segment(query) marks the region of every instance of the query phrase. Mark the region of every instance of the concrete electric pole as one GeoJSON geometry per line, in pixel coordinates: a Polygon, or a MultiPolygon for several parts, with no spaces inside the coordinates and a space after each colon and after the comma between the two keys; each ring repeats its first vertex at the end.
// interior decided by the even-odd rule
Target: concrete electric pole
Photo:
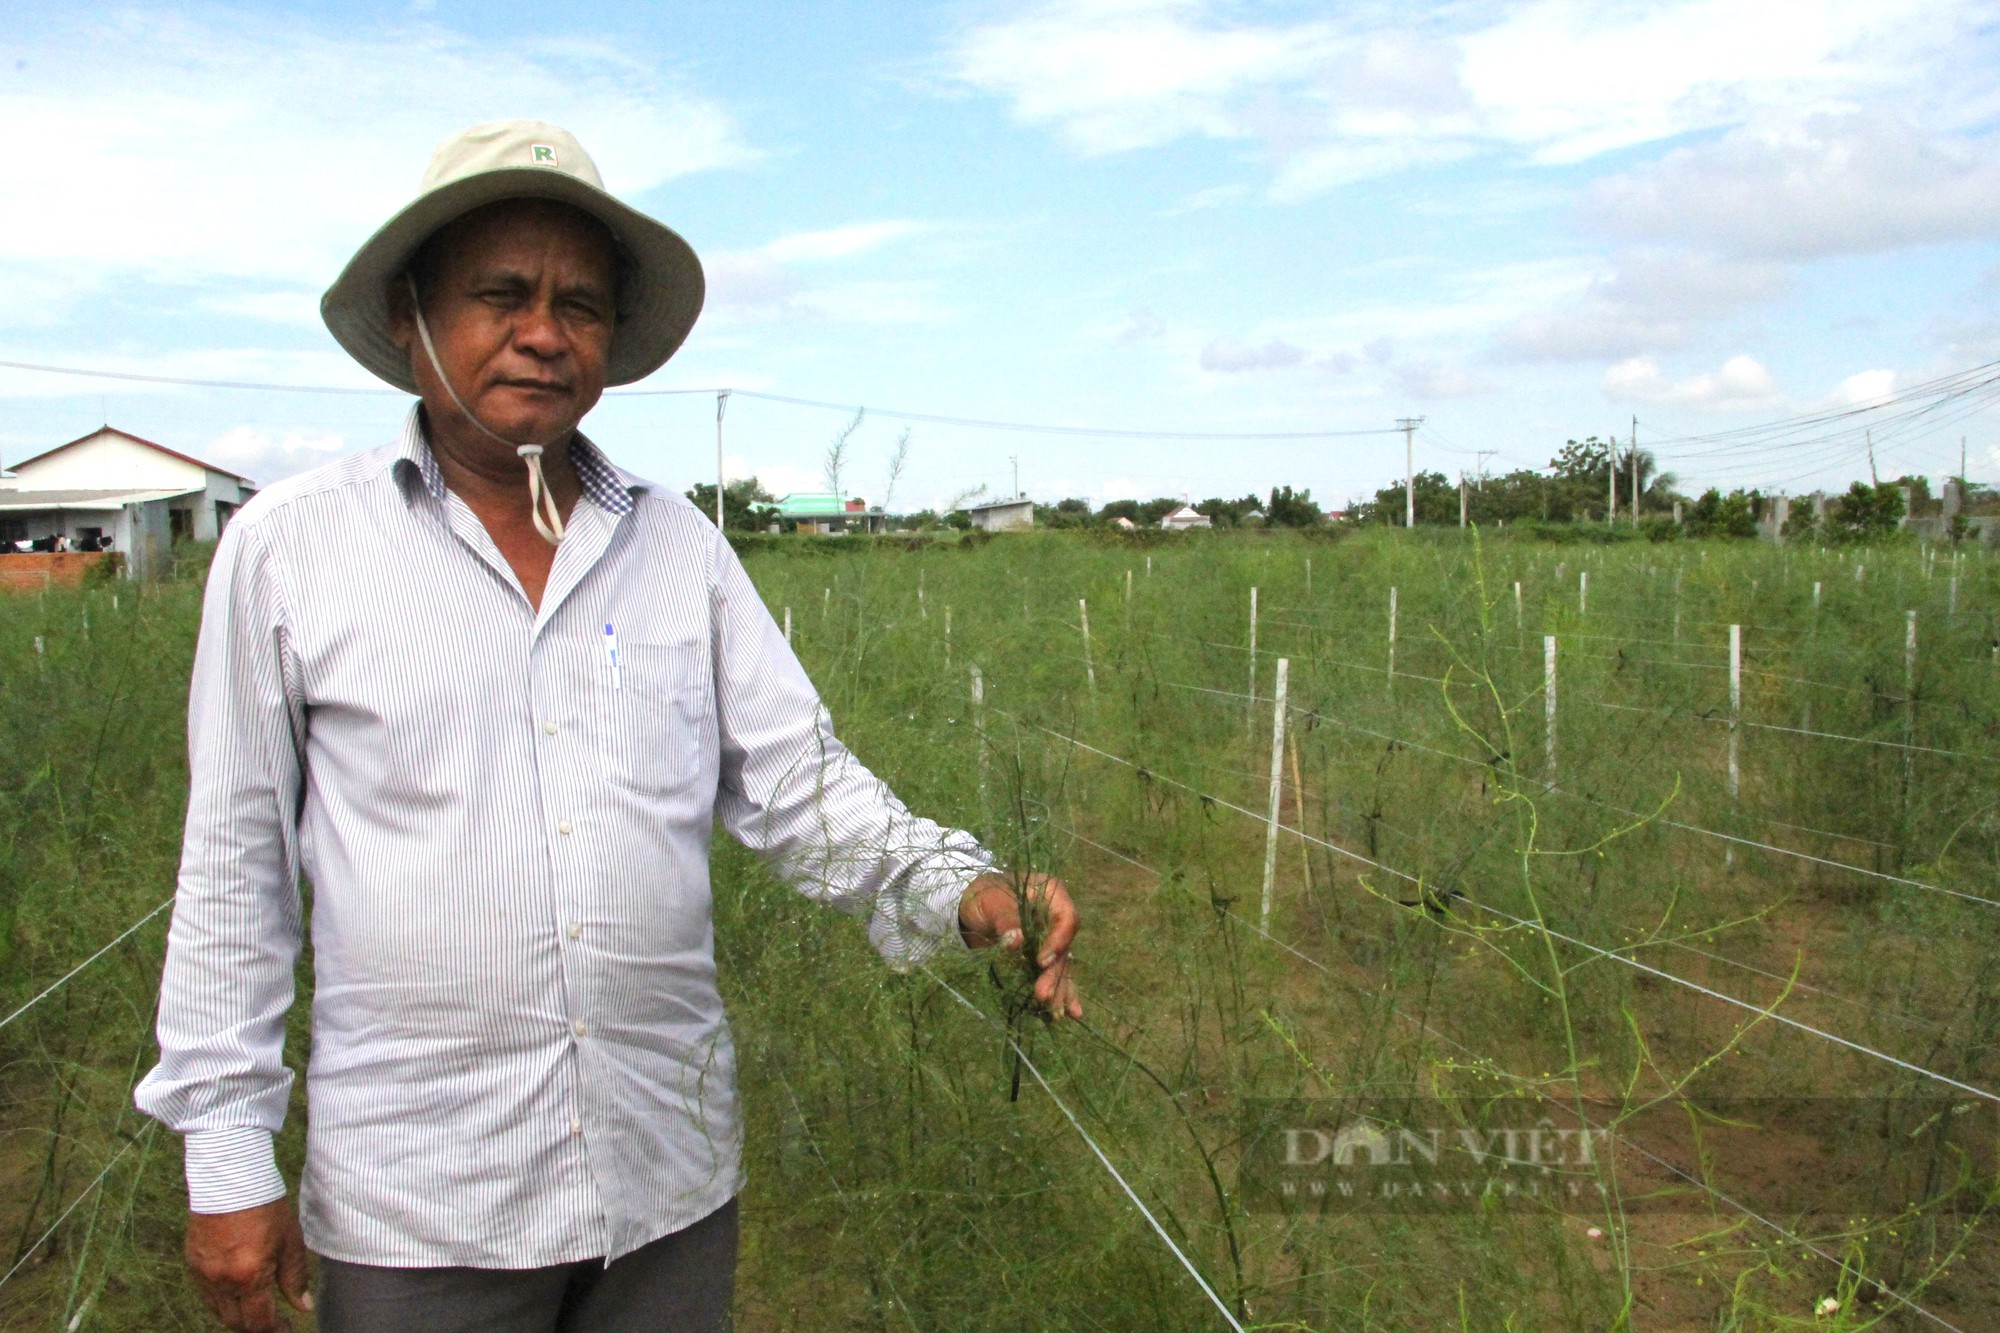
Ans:
{"type": "Polygon", "coordinates": [[[716,523],[719,531],[724,530],[724,495],[723,420],[731,390],[718,390],[716,412],[717,467],[716,523]]]}
{"type": "Polygon", "coordinates": [[[1413,440],[1415,430],[1424,421],[1423,417],[1398,419],[1397,425],[1406,434],[1406,527],[1414,529],[1414,485],[1413,440]]]}

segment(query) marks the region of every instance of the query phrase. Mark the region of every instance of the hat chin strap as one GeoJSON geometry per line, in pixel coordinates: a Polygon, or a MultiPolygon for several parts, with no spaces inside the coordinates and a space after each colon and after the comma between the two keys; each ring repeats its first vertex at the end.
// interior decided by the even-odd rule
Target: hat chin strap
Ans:
{"type": "Polygon", "coordinates": [[[476,416],[460,397],[443,369],[426,322],[413,276],[406,273],[405,278],[411,294],[414,319],[421,343],[436,375],[459,412],[481,432],[495,441],[513,449],[526,463],[533,521],[538,533],[552,545],[560,544],[566,533],[566,527],[546,481],[542,461],[545,446],[538,444],[517,444],[494,431],[476,416]]]}

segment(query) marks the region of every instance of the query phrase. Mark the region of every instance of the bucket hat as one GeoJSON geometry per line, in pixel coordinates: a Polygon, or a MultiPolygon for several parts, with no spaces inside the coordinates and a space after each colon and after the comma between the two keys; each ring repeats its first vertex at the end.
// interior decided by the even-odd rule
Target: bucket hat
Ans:
{"type": "Polygon", "coordinates": [[[479,124],[445,141],[434,150],[418,197],[395,215],[362,245],[321,300],[321,317],[339,344],[367,369],[402,391],[417,393],[406,354],[391,337],[387,288],[432,233],[473,209],[507,198],[548,199],[572,205],[605,224],[630,262],[621,282],[618,317],[607,365],[607,384],[622,385],[641,379],[663,364],[681,345],[700,313],[706,285],[695,251],[674,230],[606,193],[596,165],[572,134],[558,127],[530,119],[479,124]]]}

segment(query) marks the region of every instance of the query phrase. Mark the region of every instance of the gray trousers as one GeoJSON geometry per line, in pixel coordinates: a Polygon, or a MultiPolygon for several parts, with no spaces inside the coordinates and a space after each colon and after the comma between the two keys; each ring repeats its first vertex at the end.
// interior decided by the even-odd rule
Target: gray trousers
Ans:
{"type": "Polygon", "coordinates": [[[321,1333],[728,1333],[738,1246],[737,1203],[733,1200],[710,1216],[611,1262],[590,1261],[526,1270],[379,1267],[322,1259],[316,1306],[321,1333]]]}

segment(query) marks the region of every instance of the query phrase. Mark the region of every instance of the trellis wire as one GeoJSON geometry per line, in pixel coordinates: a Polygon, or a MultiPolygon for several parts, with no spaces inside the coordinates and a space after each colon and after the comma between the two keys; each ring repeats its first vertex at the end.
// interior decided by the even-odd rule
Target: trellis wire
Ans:
{"type": "Polygon", "coordinates": [[[942,978],[926,967],[925,972],[956,1001],[981,1021],[999,1030],[1016,1057],[1071,1125],[1154,1231],[1198,1285],[1235,1333],[1246,1333],[1242,1325],[1195,1265],[1176,1243],[1073,1112],[1047,1081],[1027,1053],[1008,1030],[979,1008],[942,978]]]}
{"type": "Polygon", "coordinates": [[[113,939],[31,999],[0,1020],[0,1029],[3,1029],[57,990],[140,929],[172,904],[174,899],[170,896],[156,906],[113,939]]]}
{"type": "MultiPolygon", "coordinates": [[[[1953,1078],[1758,1005],[1561,932],[1540,921],[1522,918],[1455,890],[1465,902],[1508,923],[1538,932],[1609,961],[1614,961],[1778,1023],[2000,1105],[2000,1094],[1953,1078]]],[[[1280,823],[1279,829],[1411,884],[1423,886],[1422,878],[1370,858],[1337,844],[1280,823]]],[[[1188,791],[1206,801],[1264,823],[1264,816],[1220,796],[1205,792],[1150,768],[1144,770],[1154,778],[1188,791]]],[[[1037,723],[1027,723],[1037,731],[1136,771],[1142,767],[1134,762],[1037,723]]]]}
{"type": "MultiPolygon", "coordinates": [[[[1630,1148],[1717,1201],[1856,1278],[1870,1283],[1905,1307],[1953,1333],[1964,1331],[1898,1292],[1852,1267],[1846,1260],[1824,1250],[1640,1144],[1607,1130],[1615,1141],[1630,1148]]],[[[1361,994],[1368,994],[1332,968],[1231,910],[1229,916],[1274,946],[1361,994]]],[[[1393,1003],[1389,1007],[1398,1018],[1460,1051],[1472,1061],[1491,1063],[1490,1059],[1393,1003]]],[[[1143,862],[1093,840],[1072,828],[1064,829],[1072,837],[1162,880],[1161,872],[1143,862]]],[[[1594,1129],[1605,1129],[1586,1117],[1578,1116],[1594,1129]]]]}

